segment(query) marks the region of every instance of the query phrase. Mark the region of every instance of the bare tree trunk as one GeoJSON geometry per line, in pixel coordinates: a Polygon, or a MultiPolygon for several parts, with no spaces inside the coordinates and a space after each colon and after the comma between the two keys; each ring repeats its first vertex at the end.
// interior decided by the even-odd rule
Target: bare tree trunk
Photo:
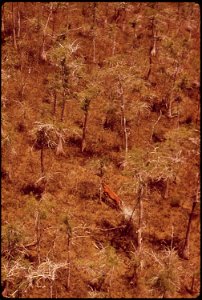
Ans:
{"type": "Polygon", "coordinates": [[[124,229],[124,230],[126,233],[129,226],[131,223],[133,215],[136,209],[138,204],[139,204],[139,220],[138,237],[138,249],[141,250],[142,234],[142,228],[143,212],[143,205],[142,201],[143,189],[142,183],[141,182],[139,188],[138,193],[137,202],[134,207],[130,217],[124,229]]]}
{"type": "Polygon", "coordinates": [[[181,7],[180,2],[178,2],[177,5],[177,15],[178,21],[180,18],[180,5],[181,7]]]}
{"type": "Polygon", "coordinates": [[[19,95],[22,102],[25,92],[25,90],[29,76],[29,74],[24,74],[24,76],[22,72],[23,70],[23,63],[21,63],[21,75],[22,73],[21,78],[19,85],[20,87],[19,95]]]}
{"type": "Polygon", "coordinates": [[[124,135],[125,149],[125,162],[127,162],[128,150],[128,135],[126,125],[126,120],[125,115],[124,113],[123,122],[124,135]]]}
{"type": "Polygon", "coordinates": [[[121,124],[123,128],[123,142],[125,150],[125,162],[127,162],[128,150],[128,135],[126,123],[125,110],[124,92],[123,89],[122,84],[120,78],[119,79],[120,88],[121,102],[121,124]]]}
{"type": "Polygon", "coordinates": [[[103,169],[104,165],[102,161],[100,161],[99,173],[98,175],[100,178],[99,194],[99,196],[100,203],[102,202],[103,188],[102,189],[103,183],[104,170],[103,169]]]}
{"type": "Polygon", "coordinates": [[[13,180],[13,172],[14,174],[13,170],[13,166],[11,158],[9,158],[8,165],[8,177],[10,182],[14,181],[13,180]]]}
{"type": "Polygon", "coordinates": [[[4,10],[4,6],[2,3],[2,11],[1,15],[2,19],[2,23],[1,27],[2,33],[4,33],[5,27],[5,21],[4,10]]]}
{"type": "Polygon", "coordinates": [[[103,186],[102,178],[100,178],[100,182],[99,191],[99,198],[100,204],[102,201],[102,197],[103,193],[102,184],[103,186]]]}
{"type": "Polygon", "coordinates": [[[72,230],[70,225],[67,219],[67,222],[64,223],[67,225],[67,258],[68,268],[67,283],[67,290],[69,290],[70,286],[70,273],[71,269],[70,264],[70,248],[71,244],[72,230]]]}
{"type": "Polygon", "coordinates": [[[53,11],[53,15],[52,30],[52,38],[55,32],[55,25],[56,21],[57,11],[59,7],[60,3],[57,3],[57,5],[53,11]]]}
{"type": "Polygon", "coordinates": [[[199,124],[200,120],[200,101],[199,99],[197,106],[197,113],[196,120],[196,124],[199,124]]]}
{"type": "MultiPolygon", "coordinates": [[[[185,242],[181,254],[180,252],[181,257],[188,260],[189,258],[189,243],[190,239],[191,225],[194,213],[194,212],[196,205],[199,201],[199,192],[200,184],[201,183],[197,182],[197,188],[195,198],[192,205],[192,209],[190,215],[187,227],[186,235],[185,240],[185,242]]],[[[199,180],[199,174],[197,174],[198,178],[198,182],[199,180]]]]}
{"type": "Polygon", "coordinates": [[[139,204],[139,199],[134,207],[130,217],[124,229],[125,233],[126,233],[128,228],[131,223],[133,215],[136,209],[138,202],[139,204]]]}
{"type": "Polygon", "coordinates": [[[193,295],[194,293],[194,284],[195,278],[195,274],[193,274],[192,278],[192,282],[190,291],[193,295]]]}
{"type": "Polygon", "coordinates": [[[171,98],[168,104],[168,116],[169,118],[173,118],[174,116],[172,114],[172,105],[175,100],[170,97],[171,98]]]}
{"type": "Polygon", "coordinates": [[[9,298],[8,293],[9,283],[7,279],[5,282],[5,287],[4,287],[2,292],[2,296],[6,298],[9,298]]]}
{"type": "Polygon", "coordinates": [[[63,101],[61,115],[61,123],[63,121],[64,117],[66,102],[66,93],[64,90],[63,97],[63,101]]]}
{"type": "Polygon", "coordinates": [[[87,123],[88,115],[88,111],[85,112],[83,127],[82,139],[81,146],[81,152],[85,152],[84,151],[86,147],[86,133],[87,123]]]}
{"type": "Polygon", "coordinates": [[[50,12],[47,19],[46,23],[44,27],[43,34],[43,39],[42,46],[41,55],[41,59],[45,61],[47,60],[46,55],[45,46],[46,36],[46,32],[48,24],[50,20],[51,14],[52,16],[53,9],[53,5],[51,2],[50,11],[50,12]]]}
{"type": "Polygon", "coordinates": [[[55,30],[55,24],[56,14],[54,11],[53,15],[53,19],[52,28],[52,34],[51,34],[53,38],[55,30]]]}
{"type": "Polygon", "coordinates": [[[152,57],[156,56],[156,36],[154,36],[153,46],[151,52],[151,56],[154,56],[152,57]]]}
{"type": "Polygon", "coordinates": [[[169,191],[169,185],[170,181],[169,183],[170,179],[168,177],[166,180],[166,184],[164,196],[165,199],[168,199],[169,191]]]}
{"type": "Polygon", "coordinates": [[[154,130],[156,126],[160,120],[162,115],[162,111],[160,110],[159,116],[157,120],[154,124],[152,128],[152,131],[150,140],[152,141],[153,136],[154,132],[154,130]]]}
{"type": "Polygon", "coordinates": [[[96,58],[95,54],[96,50],[95,41],[95,35],[93,38],[93,63],[96,63],[96,58]]]}
{"type": "Polygon", "coordinates": [[[150,47],[149,54],[149,68],[148,72],[146,76],[146,80],[150,80],[149,79],[152,69],[152,57],[156,55],[156,38],[154,30],[154,18],[152,18],[152,27],[151,25],[152,33],[152,43],[150,47]]]}
{"type": "Polygon", "coordinates": [[[52,112],[54,116],[56,113],[57,99],[57,94],[55,90],[52,94],[53,98],[53,112],[52,112]]]}
{"type": "Polygon", "coordinates": [[[70,24],[69,19],[69,2],[66,2],[66,22],[67,26],[66,27],[66,35],[68,32],[70,24]]]}
{"type": "Polygon", "coordinates": [[[59,134],[59,140],[58,145],[56,151],[56,155],[65,155],[65,153],[63,147],[63,139],[61,134],[59,134]]]}
{"type": "Polygon", "coordinates": [[[40,212],[38,209],[36,219],[36,226],[35,224],[36,232],[37,248],[37,255],[38,259],[38,263],[39,265],[41,261],[40,254],[40,247],[41,233],[40,218],[40,212]]]}
{"type": "Polygon", "coordinates": [[[17,50],[18,49],[17,45],[16,34],[15,19],[14,7],[14,3],[12,1],[12,16],[13,30],[13,44],[15,49],[17,50]]]}
{"type": "Polygon", "coordinates": [[[181,257],[187,260],[189,259],[189,242],[190,238],[191,224],[194,212],[195,207],[196,205],[196,201],[194,201],[192,205],[192,209],[190,215],[187,227],[187,230],[185,240],[184,246],[181,254],[181,257]]]}
{"type": "Polygon", "coordinates": [[[116,42],[116,30],[114,33],[113,43],[112,54],[113,56],[115,54],[116,42]]]}
{"type": "Polygon", "coordinates": [[[70,269],[71,271],[70,266],[70,237],[68,234],[68,243],[67,248],[68,246],[67,255],[68,269],[67,284],[67,288],[69,291],[70,285],[70,269]]]}
{"type": "Polygon", "coordinates": [[[98,4],[97,2],[93,2],[93,29],[95,27],[96,23],[96,8],[98,4]]]}
{"type": "MultiPolygon", "coordinates": [[[[172,224],[171,230],[172,228],[171,235],[171,251],[173,248],[173,243],[174,231],[174,227],[172,224]]],[[[170,255],[169,257],[169,264],[170,262],[170,255]]]]}
{"type": "Polygon", "coordinates": [[[21,12],[19,7],[20,5],[21,4],[17,2],[17,6],[18,10],[17,9],[18,23],[18,27],[17,36],[19,40],[21,33],[21,12]]]}
{"type": "Polygon", "coordinates": [[[41,25],[40,21],[41,21],[43,15],[44,7],[43,5],[41,10],[38,10],[37,17],[37,29],[39,30],[41,25]]]}
{"type": "Polygon", "coordinates": [[[142,243],[142,234],[143,218],[143,205],[142,196],[143,192],[143,188],[141,185],[139,192],[139,198],[138,196],[139,200],[139,221],[138,236],[137,241],[138,239],[138,250],[141,251],[142,243]]]}
{"type": "Polygon", "coordinates": [[[151,50],[150,48],[149,62],[149,68],[148,72],[146,76],[146,80],[150,80],[149,79],[151,73],[152,59],[151,54],[151,50]]]}
{"type": "Polygon", "coordinates": [[[40,154],[41,168],[41,173],[43,177],[45,172],[44,171],[44,148],[42,145],[41,150],[41,154],[40,152],[41,156],[40,154]]]}
{"type": "Polygon", "coordinates": [[[177,101],[177,126],[178,130],[180,126],[180,113],[179,104],[177,101]]]}
{"type": "Polygon", "coordinates": [[[168,112],[167,116],[170,118],[176,117],[176,115],[172,115],[172,105],[175,100],[174,98],[173,100],[173,96],[172,93],[175,86],[176,78],[177,80],[177,75],[179,71],[179,62],[177,62],[177,63],[174,74],[173,75],[172,80],[173,78],[172,83],[172,85],[167,94],[167,95],[166,99],[167,97],[168,112]]]}
{"type": "Polygon", "coordinates": [[[95,29],[96,21],[96,9],[97,3],[95,2],[93,2],[93,9],[92,13],[93,17],[93,22],[92,26],[93,32],[93,63],[96,63],[96,40],[95,42],[96,38],[96,33],[95,29]]]}
{"type": "Polygon", "coordinates": [[[69,69],[66,64],[66,59],[64,58],[61,62],[62,74],[62,78],[63,94],[63,101],[61,115],[61,121],[63,121],[65,111],[66,101],[66,96],[69,95],[69,90],[68,86],[69,82],[69,75],[70,73],[69,69]]]}

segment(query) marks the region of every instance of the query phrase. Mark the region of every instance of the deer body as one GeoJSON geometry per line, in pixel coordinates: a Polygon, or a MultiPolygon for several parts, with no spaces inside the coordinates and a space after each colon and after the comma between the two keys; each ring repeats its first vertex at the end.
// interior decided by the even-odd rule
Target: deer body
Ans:
{"type": "Polygon", "coordinates": [[[104,183],[102,183],[103,190],[105,195],[109,197],[109,198],[113,200],[113,201],[116,205],[116,206],[120,208],[120,207],[122,203],[122,202],[119,196],[114,192],[112,190],[109,186],[104,183]]]}

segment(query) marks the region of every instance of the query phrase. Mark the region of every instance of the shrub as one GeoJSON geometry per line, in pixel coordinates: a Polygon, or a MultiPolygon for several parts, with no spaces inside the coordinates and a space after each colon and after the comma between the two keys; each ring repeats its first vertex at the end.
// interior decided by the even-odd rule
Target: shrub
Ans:
{"type": "Polygon", "coordinates": [[[153,257],[155,261],[155,265],[153,267],[153,275],[150,279],[150,283],[154,289],[156,289],[163,294],[164,297],[167,293],[167,296],[175,296],[175,293],[179,290],[180,286],[181,268],[181,264],[178,257],[177,252],[172,248],[173,249],[166,248],[168,249],[163,250],[161,254],[158,256],[153,253],[155,252],[152,252],[152,257],[153,257]]]}
{"type": "Polygon", "coordinates": [[[77,185],[78,193],[81,199],[87,199],[91,200],[94,199],[99,198],[98,189],[98,188],[93,182],[87,181],[82,181],[77,185]]]}
{"type": "Polygon", "coordinates": [[[2,254],[10,258],[16,255],[17,253],[17,248],[20,242],[22,242],[23,238],[23,234],[21,229],[17,225],[13,224],[6,224],[2,226],[2,236],[1,234],[2,239],[2,243],[3,249],[2,254]]]}
{"type": "Polygon", "coordinates": [[[181,199],[179,198],[172,198],[170,204],[172,207],[180,207],[181,203],[181,199]]]}

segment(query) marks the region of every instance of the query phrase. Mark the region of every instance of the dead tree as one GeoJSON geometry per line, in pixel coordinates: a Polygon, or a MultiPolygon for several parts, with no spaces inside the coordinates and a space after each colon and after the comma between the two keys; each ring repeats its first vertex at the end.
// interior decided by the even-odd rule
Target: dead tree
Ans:
{"type": "Polygon", "coordinates": [[[68,217],[66,217],[64,221],[64,223],[66,226],[67,242],[67,261],[68,267],[67,284],[67,290],[69,290],[70,286],[70,270],[71,272],[70,263],[70,254],[71,246],[72,232],[72,228],[69,222],[68,217]]]}
{"type": "Polygon", "coordinates": [[[16,35],[16,28],[15,17],[14,4],[12,1],[12,19],[13,33],[13,42],[14,48],[17,50],[18,49],[16,35]]]}
{"type": "Polygon", "coordinates": [[[52,91],[53,103],[53,109],[52,114],[55,115],[56,114],[57,100],[57,92],[56,91],[52,91]]]}
{"type": "Polygon", "coordinates": [[[127,163],[128,149],[128,133],[126,124],[125,107],[125,101],[123,88],[122,83],[120,77],[119,78],[119,86],[120,86],[119,90],[121,103],[120,108],[121,106],[121,125],[123,129],[123,140],[125,151],[125,163],[127,163]]]}
{"type": "Polygon", "coordinates": [[[116,54],[115,53],[116,45],[116,34],[117,36],[116,31],[116,27],[114,30],[113,42],[112,55],[116,54]]]}
{"type": "Polygon", "coordinates": [[[56,153],[57,157],[59,155],[64,155],[65,157],[65,151],[64,153],[63,145],[64,139],[61,133],[59,133],[58,136],[59,139],[58,144],[56,149],[56,153]]]}
{"type": "Polygon", "coordinates": [[[17,13],[18,21],[16,22],[18,22],[17,37],[19,39],[21,35],[21,15],[20,4],[21,3],[17,2],[17,13]]]}
{"type": "Polygon", "coordinates": [[[44,146],[42,145],[40,153],[40,157],[41,167],[41,173],[43,177],[45,173],[44,164],[44,146]]]}
{"type": "Polygon", "coordinates": [[[52,38],[55,32],[55,26],[57,13],[60,3],[59,2],[57,3],[56,1],[56,5],[53,9],[52,12],[53,16],[52,21],[52,38]]]}
{"type": "Polygon", "coordinates": [[[192,222],[195,209],[197,203],[199,203],[199,190],[200,186],[199,179],[199,174],[197,175],[198,177],[197,188],[196,193],[193,200],[192,207],[190,214],[188,223],[187,228],[185,240],[183,248],[180,254],[180,256],[184,259],[188,260],[189,258],[189,244],[190,240],[191,224],[192,222]]]}
{"type": "Polygon", "coordinates": [[[36,243],[37,247],[37,251],[38,263],[39,265],[41,261],[40,254],[40,246],[41,242],[40,244],[41,238],[41,225],[40,212],[38,209],[37,212],[35,224],[36,236],[37,245],[36,243]]]}
{"type": "Polygon", "coordinates": [[[149,80],[150,74],[151,74],[153,61],[153,57],[156,56],[156,44],[157,36],[155,30],[154,22],[154,18],[152,18],[151,21],[151,27],[152,35],[152,39],[149,51],[149,68],[148,72],[146,76],[146,80],[149,80]]]}
{"type": "Polygon", "coordinates": [[[152,131],[150,140],[152,141],[153,139],[154,131],[156,126],[160,120],[162,115],[162,111],[160,110],[159,116],[155,123],[154,124],[152,128],[152,131]]]}
{"type": "Polygon", "coordinates": [[[96,23],[96,14],[98,3],[97,2],[93,2],[92,6],[93,6],[92,8],[93,12],[92,11],[93,19],[93,29],[95,27],[96,23]]]}
{"type": "Polygon", "coordinates": [[[40,55],[40,59],[41,57],[42,61],[46,61],[47,60],[45,48],[46,37],[46,33],[49,21],[50,21],[51,16],[53,12],[53,3],[51,3],[50,10],[48,17],[43,30],[43,34],[42,47],[40,55]]]}
{"type": "Polygon", "coordinates": [[[135,211],[138,205],[139,207],[139,218],[138,225],[137,236],[137,240],[138,250],[141,251],[142,241],[142,236],[143,218],[143,202],[142,198],[144,190],[143,187],[144,187],[144,183],[143,183],[141,178],[138,175],[139,184],[137,197],[137,201],[133,209],[129,219],[125,227],[124,231],[127,232],[128,229],[130,225],[135,211]]]}
{"type": "MultiPolygon", "coordinates": [[[[174,96],[173,98],[173,92],[175,85],[178,73],[179,73],[179,61],[177,61],[176,64],[175,70],[172,76],[171,81],[171,86],[165,96],[166,103],[167,109],[167,117],[170,119],[178,116],[178,114],[173,114],[172,113],[172,106],[175,101],[178,103],[178,102],[174,96]]],[[[179,106],[178,108],[178,112],[179,114],[179,106]]]]}
{"type": "Polygon", "coordinates": [[[2,6],[1,10],[2,8],[1,13],[2,21],[1,26],[2,36],[4,34],[5,28],[5,22],[4,9],[4,5],[2,5],[2,6]]]}
{"type": "Polygon", "coordinates": [[[84,118],[82,132],[81,150],[81,152],[85,152],[84,151],[86,147],[86,134],[87,124],[89,109],[91,100],[89,98],[85,98],[81,108],[84,112],[84,118]]]}
{"type": "Polygon", "coordinates": [[[96,32],[95,28],[96,22],[96,12],[98,3],[94,2],[93,3],[93,23],[92,27],[93,31],[93,63],[96,63],[96,32]]]}
{"type": "Polygon", "coordinates": [[[61,68],[62,78],[63,94],[63,101],[61,115],[61,121],[63,121],[64,117],[66,102],[66,98],[69,93],[69,87],[68,89],[69,82],[69,78],[70,72],[69,68],[66,63],[66,59],[64,58],[61,62],[61,68]]]}
{"type": "Polygon", "coordinates": [[[100,178],[99,194],[99,196],[100,204],[102,201],[102,196],[103,192],[102,187],[104,172],[104,165],[103,161],[100,161],[99,171],[98,175],[100,178]]]}
{"type": "Polygon", "coordinates": [[[141,251],[142,243],[142,235],[143,219],[143,202],[142,198],[143,192],[143,185],[141,181],[140,180],[140,184],[138,192],[139,211],[139,217],[138,234],[137,240],[138,244],[138,250],[141,251]]]}

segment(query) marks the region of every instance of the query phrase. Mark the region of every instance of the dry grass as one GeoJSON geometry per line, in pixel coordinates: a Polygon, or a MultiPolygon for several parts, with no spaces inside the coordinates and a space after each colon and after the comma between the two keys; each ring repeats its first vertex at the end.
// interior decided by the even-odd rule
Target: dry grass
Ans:
{"type": "Polygon", "coordinates": [[[12,3],[4,3],[2,37],[2,247],[2,283],[5,297],[84,298],[116,298],[195,297],[200,289],[199,263],[200,259],[200,206],[196,207],[190,234],[190,260],[184,261],[180,260],[177,253],[184,241],[189,215],[196,189],[195,175],[199,170],[200,152],[199,103],[200,93],[197,83],[199,76],[199,5],[192,3],[95,3],[88,3],[54,3],[54,9],[58,6],[56,13],[51,12],[51,3],[14,3],[15,22],[18,50],[13,47],[12,3]],[[114,209],[100,193],[101,180],[100,169],[101,163],[103,167],[102,178],[123,201],[122,211],[114,209]],[[142,199],[143,213],[142,236],[142,252],[137,250],[137,234],[139,223],[139,207],[137,201],[137,194],[140,180],[144,188],[142,199]],[[119,82],[122,78],[126,124],[128,136],[128,155],[126,164],[122,113],[119,82]],[[81,154],[82,127],[84,120],[82,104],[91,98],[86,129],[86,150],[81,154]],[[150,64],[150,48],[153,44],[152,31],[152,15],[155,19],[154,28],[157,35],[156,56],[152,56],[151,75],[146,79],[150,64]],[[39,60],[45,24],[50,13],[51,17],[47,25],[45,40],[48,61],[39,60]],[[62,81],[61,57],[70,63],[65,79],[69,82],[62,81]],[[41,172],[40,149],[44,147],[44,172],[41,172]],[[170,119],[168,109],[169,100],[175,100],[172,104],[172,116],[178,116],[170,119]],[[57,99],[56,111],[53,113],[54,103],[53,91],[56,91],[57,99]],[[66,102],[63,122],[61,116],[64,98],[66,102]],[[134,211],[128,230],[123,230],[134,211]],[[175,71],[178,63],[180,67],[174,84],[175,71]],[[165,196],[166,181],[170,181],[168,192],[165,196]],[[191,288],[194,273],[194,287],[191,288]],[[150,137],[154,132],[156,139],[150,137]],[[21,24],[21,33],[17,30],[21,24]]]}

